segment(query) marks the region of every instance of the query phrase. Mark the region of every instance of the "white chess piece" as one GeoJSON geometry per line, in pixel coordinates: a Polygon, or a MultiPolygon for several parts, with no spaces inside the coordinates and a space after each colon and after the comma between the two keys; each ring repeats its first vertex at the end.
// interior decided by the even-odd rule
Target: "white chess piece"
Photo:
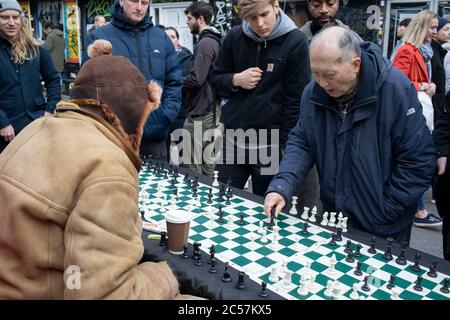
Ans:
{"type": "Polygon", "coordinates": [[[341,212],[337,218],[336,228],[338,228],[342,229],[342,218],[341,214],[342,216],[341,212]]]}
{"type": "Polygon", "coordinates": [[[281,269],[280,267],[279,274],[280,278],[282,278],[286,275],[284,274],[289,271],[287,267],[287,260],[283,260],[282,264],[281,265],[281,269]]]}
{"type": "Polygon", "coordinates": [[[300,285],[297,291],[297,292],[300,296],[304,296],[308,295],[309,291],[308,290],[308,282],[305,277],[302,276],[300,280],[300,285]]]}
{"type": "Polygon", "coordinates": [[[304,210],[301,216],[301,219],[306,220],[304,221],[308,220],[309,215],[308,212],[309,214],[309,209],[308,207],[304,207],[304,210]]]}
{"type": "Polygon", "coordinates": [[[353,300],[359,300],[360,298],[359,294],[358,293],[358,284],[356,283],[353,284],[353,289],[350,295],[350,298],[353,300]]]}
{"type": "Polygon", "coordinates": [[[342,297],[341,292],[342,289],[339,283],[340,282],[335,282],[333,289],[333,300],[341,300],[342,297]]]}
{"type": "Polygon", "coordinates": [[[289,270],[285,271],[283,279],[282,288],[286,291],[290,291],[292,286],[292,274],[293,272],[289,270]]]}
{"type": "Polygon", "coordinates": [[[390,297],[391,300],[401,300],[399,296],[401,292],[401,289],[398,287],[393,287],[391,290],[392,293],[390,297]]]}
{"type": "Polygon", "coordinates": [[[296,196],[292,196],[291,205],[291,207],[289,211],[289,214],[293,215],[297,215],[298,212],[297,211],[296,204],[297,206],[297,201],[298,197],[296,196]]]}
{"type": "Polygon", "coordinates": [[[326,286],[326,290],[324,292],[325,296],[330,297],[334,296],[333,295],[333,286],[334,284],[332,280],[328,280],[326,286]]]}
{"type": "MultiPolygon", "coordinates": [[[[171,206],[176,207],[177,205],[177,198],[174,196],[172,196],[171,201],[171,206]]],[[[191,211],[192,213],[192,209],[190,209],[191,211]]]]}
{"type": "Polygon", "coordinates": [[[230,229],[231,228],[234,226],[233,223],[233,217],[230,213],[230,215],[228,215],[228,221],[227,225],[230,229]]]}
{"type": "Polygon", "coordinates": [[[336,274],[336,271],[335,266],[337,262],[336,255],[335,257],[334,253],[330,259],[330,263],[329,268],[325,271],[329,274],[328,275],[332,276],[336,274]]]}
{"type": "Polygon", "coordinates": [[[292,247],[292,249],[298,251],[300,250],[299,239],[300,239],[298,235],[294,234],[293,236],[292,234],[292,240],[294,243],[292,247]]]}
{"type": "Polygon", "coordinates": [[[269,281],[273,282],[277,282],[279,280],[278,275],[279,266],[276,264],[274,264],[271,268],[271,274],[269,276],[269,281]]]}
{"type": "Polygon", "coordinates": [[[322,225],[320,226],[327,226],[328,224],[328,213],[326,210],[323,215],[322,220],[320,224],[322,225]]]}
{"type": "Polygon", "coordinates": [[[311,274],[311,263],[308,261],[307,261],[305,266],[302,271],[302,275],[310,276],[311,274]]]}
{"type": "Polygon", "coordinates": [[[250,241],[251,239],[250,245],[252,249],[255,245],[255,243],[256,235],[254,233],[252,233],[249,235],[250,241]]]}
{"type": "Polygon", "coordinates": [[[214,187],[218,187],[219,186],[218,177],[219,172],[218,171],[214,171],[213,174],[214,179],[212,183],[213,188],[214,187]]]}
{"type": "Polygon", "coordinates": [[[259,232],[262,236],[263,230],[263,226],[264,222],[263,221],[259,221],[259,225],[258,234],[259,232]]]}
{"type": "Polygon", "coordinates": [[[277,249],[279,245],[278,240],[279,235],[277,233],[273,233],[272,242],[270,245],[270,246],[273,250],[277,250],[277,249]]]}
{"type": "Polygon", "coordinates": [[[336,212],[330,212],[330,217],[328,225],[330,227],[334,227],[336,226],[335,221],[336,223],[336,212]]]}
{"type": "Polygon", "coordinates": [[[262,236],[260,240],[260,242],[264,244],[268,242],[267,235],[267,231],[263,229],[262,232],[262,236]]]}
{"type": "Polygon", "coordinates": [[[343,217],[342,222],[342,232],[345,232],[349,231],[347,229],[347,225],[348,217],[343,217]]]}
{"type": "Polygon", "coordinates": [[[165,213],[166,211],[165,204],[166,206],[166,194],[161,201],[160,211],[161,213],[165,213]]]}
{"type": "Polygon", "coordinates": [[[315,221],[316,223],[317,208],[315,205],[311,211],[311,215],[309,219],[309,221],[314,223],[315,221]]]}
{"type": "Polygon", "coordinates": [[[315,275],[311,273],[310,275],[308,289],[309,287],[309,291],[313,292],[316,291],[317,285],[315,279],[316,281],[316,277],[315,275]]]}

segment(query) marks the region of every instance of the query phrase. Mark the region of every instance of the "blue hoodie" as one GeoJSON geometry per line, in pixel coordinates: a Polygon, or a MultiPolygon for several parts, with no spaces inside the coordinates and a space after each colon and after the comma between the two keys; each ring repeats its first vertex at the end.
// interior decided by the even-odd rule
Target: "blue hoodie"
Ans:
{"type": "Polygon", "coordinates": [[[362,62],[358,88],[354,103],[343,120],[338,110],[336,100],[331,97],[317,84],[313,81],[306,87],[301,100],[301,112],[299,121],[289,135],[285,154],[277,174],[272,181],[266,193],[277,192],[284,196],[286,201],[293,195],[312,166],[316,164],[320,182],[321,199],[325,211],[341,211],[361,229],[370,233],[382,236],[394,235],[405,231],[412,223],[416,209],[418,199],[430,186],[436,162],[435,151],[430,132],[427,128],[420,103],[415,89],[410,80],[383,57],[379,48],[373,44],[363,43],[361,56],[362,62]]]}
{"type": "Polygon", "coordinates": [[[117,0],[109,10],[113,18],[112,23],[96,29],[88,35],[87,45],[98,39],[104,39],[112,42],[112,54],[124,56],[130,59],[135,66],[140,70],[148,81],[153,80],[157,82],[163,90],[160,107],[151,113],[144,127],[143,143],[161,141],[166,138],[168,133],[170,124],[175,120],[181,105],[182,82],[181,71],[176,52],[172,43],[164,31],[158,28],[154,27],[148,12],[140,23],[134,26],[128,23],[121,6],[117,0]]]}

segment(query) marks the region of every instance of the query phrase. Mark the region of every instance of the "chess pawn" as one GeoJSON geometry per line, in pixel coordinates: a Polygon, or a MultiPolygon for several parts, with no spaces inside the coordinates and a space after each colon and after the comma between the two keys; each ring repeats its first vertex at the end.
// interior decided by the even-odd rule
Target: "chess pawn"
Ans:
{"type": "Polygon", "coordinates": [[[341,290],[342,290],[341,286],[340,286],[339,282],[335,282],[333,289],[333,300],[341,300],[342,298],[341,290]]]}
{"type": "Polygon", "coordinates": [[[297,215],[298,212],[297,211],[296,204],[297,206],[297,201],[298,197],[296,196],[292,196],[291,207],[289,211],[289,214],[293,215],[297,215]]]}
{"type": "Polygon", "coordinates": [[[320,222],[321,226],[327,226],[328,224],[328,213],[326,210],[323,214],[321,224],[320,222]]]}
{"type": "Polygon", "coordinates": [[[308,207],[304,207],[304,210],[301,216],[301,219],[306,220],[308,220],[309,214],[308,215],[309,209],[308,207]]]}
{"type": "Polygon", "coordinates": [[[227,224],[228,228],[232,228],[233,226],[233,219],[232,215],[229,215],[228,218],[228,222],[227,224]]]}
{"type": "Polygon", "coordinates": [[[267,231],[263,229],[262,232],[262,236],[260,240],[260,242],[264,244],[268,242],[267,235],[267,231]]]}
{"type": "Polygon", "coordinates": [[[165,205],[166,203],[166,197],[165,195],[161,202],[160,211],[160,213],[165,213],[166,211],[165,205]]]}
{"type": "Polygon", "coordinates": [[[292,240],[294,243],[292,247],[293,250],[299,251],[300,247],[298,242],[300,238],[299,237],[299,236],[295,234],[293,235],[292,236],[292,240]]]}
{"type": "Polygon", "coordinates": [[[360,298],[359,294],[358,293],[358,284],[356,283],[353,284],[353,289],[350,295],[350,299],[355,300],[359,300],[360,298]]]}
{"type": "Polygon", "coordinates": [[[391,293],[392,293],[390,297],[391,300],[401,300],[399,296],[400,296],[401,290],[399,287],[394,287],[391,289],[391,293]]]}
{"type": "Polygon", "coordinates": [[[330,297],[334,296],[333,295],[333,284],[334,284],[332,280],[328,280],[326,286],[326,290],[324,292],[325,296],[330,297]]]}
{"type": "Polygon", "coordinates": [[[271,268],[271,274],[269,276],[269,281],[273,282],[273,283],[278,281],[279,279],[278,272],[279,274],[279,266],[275,264],[271,268]]]}
{"type": "Polygon", "coordinates": [[[348,217],[343,217],[342,220],[342,225],[341,223],[342,228],[342,232],[346,232],[348,231],[347,228],[348,217]]]}
{"type": "Polygon", "coordinates": [[[258,234],[259,232],[262,236],[263,233],[263,229],[264,231],[263,226],[264,222],[263,221],[259,221],[259,225],[258,234]]]}
{"type": "Polygon", "coordinates": [[[309,283],[308,285],[309,291],[314,292],[315,292],[317,287],[316,280],[316,276],[314,274],[310,274],[309,283]]]}
{"type": "Polygon", "coordinates": [[[336,226],[335,221],[336,223],[336,212],[330,212],[330,217],[328,225],[330,227],[334,227],[336,226]]]}
{"type": "Polygon", "coordinates": [[[311,212],[311,217],[310,215],[309,221],[314,223],[315,222],[316,222],[317,207],[315,206],[314,206],[311,212]]]}
{"type": "Polygon", "coordinates": [[[308,295],[309,292],[308,287],[308,281],[302,276],[300,280],[300,285],[297,291],[297,292],[300,296],[304,296],[308,295]]]}
{"type": "Polygon", "coordinates": [[[253,233],[252,232],[249,236],[250,240],[250,245],[252,248],[256,245],[255,244],[256,235],[253,233]]]}

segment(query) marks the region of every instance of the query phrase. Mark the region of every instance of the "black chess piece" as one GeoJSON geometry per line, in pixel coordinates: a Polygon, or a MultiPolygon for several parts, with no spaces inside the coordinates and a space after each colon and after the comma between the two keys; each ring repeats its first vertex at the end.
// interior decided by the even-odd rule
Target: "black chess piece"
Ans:
{"type": "Polygon", "coordinates": [[[352,263],[355,261],[353,257],[353,252],[351,251],[347,253],[347,257],[345,259],[347,262],[352,263]]]}
{"type": "Polygon", "coordinates": [[[270,211],[271,216],[270,218],[270,222],[268,226],[269,231],[270,230],[273,230],[273,228],[275,224],[274,220],[275,218],[275,207],[272,207],[270,211]]]}
{"type": "Polygon", "coordinates": [[[427,273],[428,276],[432,278],[436,278],[437,276],[437,271],[436,273],[438,262],[438,260],[433,260],[430,267],[429,271],[427,273]]]}
{"type": "Polygon", "coordinates": [[[245,272],[240,271],[238,274],[238,280],[236,286],[238,289],[242,290],[246,288],[245,279],[245,272]]]}
{"type": "Polygon", "coordinates": [[[198,196],[197,191],[197,187],[194,187],[192,190],[193,194],[192,192],[192,197],[195,198],[199,197],[198,196]]]}
{"type": "Polygon", "coordinates": [[[266,289],[267,287],[267,283],[263,281],[262,280],[261,287],[261,293],[260,291],[259,296],[264,298],[268,296],[268,293],[266,289]]]}
{"type": "Polygon", "coordinates": [[[241,226],[245,224],[244,217],[244,213],[242,212],[240,212],[240,216],[239,225],[241,225],[241,226]]]}
{"type": "Polygon", "coordinates": [[[215,246],[213,245],[211,245],[209,253],[210,253],[210,258],[208,262],[208,264],[211,264],[212,262],[213,259],[214,261],[215,257],[215,252],[216,254],[215,246]]]}
{"type": "Polygon", "coordinates": [[[212,188],[209,188],[209,190],[207,204],[212,204],[213,202],[212,200],[213,196],[212,192],[212,188]]]}
{"type": "Polygon", "coordinates": [[[228,187],[226,193],[227,197],[228,195],[230,199],[233,198],[233,195],[231,187],[228,187]]]}
{"type": "Polygon", "coordinates": [[[163,178],[167,180],[168,178],[167,171],[163,169],[162,169],[164,173],[164,174],[163,178]]]}
{"type": "Polygon", "coordinates": [[[400,253],[398,257],[395,261],[398,265],[402,265],[402,266],[407,264],[406,257],[405,259],[406,251],[406,247],[405,247],[402,245],[400,253]]]}
{"type": "Polygon", "coordinates": [[[361,285],[361,290],[366,292],[370,291],[370,288],[368,284],[369,278],[369,276],[365,276],[364,279],[364,283],[362,287],[361,285]]]}
{"type": "Polygon", "coordinates": [[[186,243],[183,247],[183,251],[182,258],[185,259],[189,258],[188,250],[188,246],[186,243]]]}
{"type": "Polygon", "coordinates": [[[342,241],[343,240],[342,237],[342,228],[337,228],[336,237],[335,241],[336,240],[338,242],[342,241]]]}
{"type": "Polygon", "coordinates": [[[371,245],[369,249],[368,248],[368,253],[372,254],[376,254],[376,237],[374,237],[376,236],[372,237],[371,241],[371,245]]]}
{"type": "Polygon", "coordinates": [[[200,248],[201,244],[198,242],[194,242],[193,245],[193,257],[191,257],[195,260],[197,260],[198,256],[199,251],[200,253],[200,248]]]}
{"type": "Polygon", "coordinates": [[[167,246],[167,233],[165,231],[161,231],[160,234],[160,240],[159,245],[162,246],[167,246]]]}
{"type": "Polygon", "coordinates": [[[221,223],[225,221],[224,217],[223,219],[223,214],[222,207],[223,206],[219,205],[219,217],[217,221],[221,223]]]}
{"type": "Polygon", "coordinates": [[[391,289],[396,286],[395,285],[396,276],[394,275],[390,275],[390,279],[387,285],[388,290],[389,289],[391,289]]]}
{"type": "Polygon", "coordinates": [[[355,275],[357,276],[361,276],[362,274],[361,268],[362,266],[362,262],[358,261],[357,264],[356,268],[354,272],[355,275]]]}
{"type": "Polygon", "coordinates": [[[449,290],[450,278],[446,278],[445,277],[444,282],[443,286],[440,289],[441,292],[447,294],[449,293],[449,290]]]}
{"type": "Polygon", "coordinates": [[[413,288],[414,290],[419,291],[419,292],[423,290],[422,283],[422,279],[423,279],[420,275],[417,278],[416,282],[415,280],[415,286],[413,288]]]}
{"type": "Polygon", "coordinates": [[[143,210],[140,211],[142,221],[146,221],[145,216],[145,211],[143,210]]]}
{"type": "Polygon", "coordinates": [[[358,243],[356,247],[356,251],[354,252],[354,256],[358,258],[362,257],[361,251],[362,247],[362,245],[358,243]]]}
{"type": "Polygon", "coordinates": [[[337,246],[336,239],[336,233],[332,233],[331,239],[329,243],[329,245],[336,246],[337,246]]]}
{"type": "Polygon", "coordinates": [[[228,269],[229,265],[227,261],[225,264],[225,269],[223,275],[221,279],[224,282],[228,282],[232,281],[230,273],[229,274],[228,269]]]}
{"type": "Polygon", "coordinates": [[[346,247],[344,251],[346,253],[348,253],[353,251],[352,244],[351,240],[347,240],[346,247]]]}
{"type": "Polygon", "coordinates": [[[414,265],[411,266],[411,269],[416,272],[420,272],[422,270],[420,266],[420,263],[421,255],[418,251],[415,255],[415,261],[414,265]]]}
{"type": "Polygon", "coordinates": [[[179,175],[178,174],[178,170],[176,169],[175,168],[173,177],[176,179],[177,179],[179,175]]]}
{"type": "Polygon", "coordinates": [[[303,230],[302,228],[301,234],[306,235],[310,234],[309,233],[308,230],[309,224],[308,226],[308,222],[304,222],[303,225],[303,230]]]}
{"type": "Polygon", "coordinates": [[[195,260],[195,266],[202,266],[203,264],[200,249],[197,253],[197,258],[195,260]]]}
{"type": "Polygon", "coordinates": [[[394,239],[392,237],[388,237],[387,240],[387,247],[385,253],[383,255],[383,259],[389,261],[393,259],[392,252],[392,246],[394,239]]]}
{"type": "Polygon", "coordinates": [[[216,260],[217,259],[213,258],[209,261],[211,262],[210,266],[211,265],[208,271],[210,272],[208,273],[217,273],[217,270],[215,266],[216,266],[216,260]]]}
{"type": "Polygon", "coordinates": [[[226,200],[225,205],[231,205],[230,198],[228,194],[226,194],[226,200]]]}

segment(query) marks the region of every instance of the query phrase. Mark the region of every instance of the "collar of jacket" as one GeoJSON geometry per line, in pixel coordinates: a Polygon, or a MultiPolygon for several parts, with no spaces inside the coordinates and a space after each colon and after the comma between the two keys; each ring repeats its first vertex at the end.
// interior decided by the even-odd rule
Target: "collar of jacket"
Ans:
{"type": "Polygon", "coordinates": [[[435,50],[435,54],[434,57],[436,54],[437,51],[441,56],[445,57],[445,56],[448,51],[448,50],[443,47],[437,41],[433,40],[431,41],[431,45],[433,49],[434,52],[435,50]]]}
{"type": "Polygon", "coordinates": [[[147,12],[143,19],[139,23],[135,25],[131,25],[128,21],[124,13],[123,9],[120,5],[119,1],[116,1],[108,10],[110,14],[111,14],[113,18],[112,20],[112,24],[122,29],[133,30],[138,30],[143,31],[153,26],[152,20],[149,13],[150,8],[148,8],[147,12]]]}
{"type": "Polygon", "coordinates": [[[7,40],[4,38],[0,36],[0,44],[4,46],[9,48],[11,47],[11,43],[7,40]]]}
{"type": "Polygon", "coordinates": [[[141,164],[139,156],[136,151],[133,150],[127,138],[127,135],[119,125],[110,124],[106,119],[83,108],[79,105],[91,106],[89,105],[96,106],[96,100],[87,99],[85,100],[72,100],[69,102],[62,101],[58,103],[54,113],[56,117],[79,118],[87,117],[93,119],[97,129],[126,153],[138,172],[141,170],[141,164]]]}
{"type": "MultiPolygon", "coordinates": [[[[371,117],[376,112],[376,104],[370,104],[377,100],[377,92],[376,88],[377,78],[376,70],[372,66],[366,53],[362,50],[361,55],[361,66],[357,93],[354,100],[353,106],[349,109],[348,114],[353,113],[351,124],[353,124],[358,121],[371,117]]],[[[338,105],[336,100],[327,94],[325,90],[316,83],[314,83],[311,100],[314,104],[331,109],[338,113],[338,105]]],[[[344,130],[349,128],[343,128],[344,130]]]]}

